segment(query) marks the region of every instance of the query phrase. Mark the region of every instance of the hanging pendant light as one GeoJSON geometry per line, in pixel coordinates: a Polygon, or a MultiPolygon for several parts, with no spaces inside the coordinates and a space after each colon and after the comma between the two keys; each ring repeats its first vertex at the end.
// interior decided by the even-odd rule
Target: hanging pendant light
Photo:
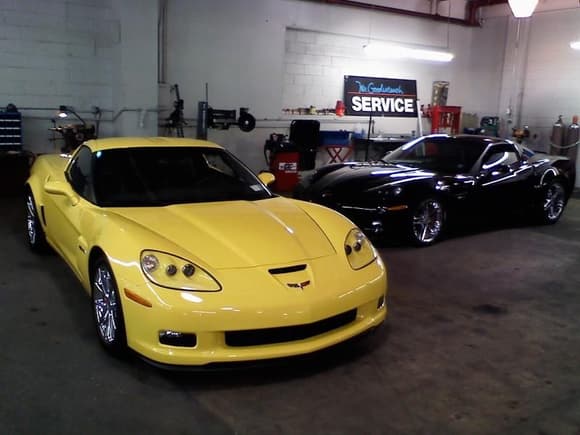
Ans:
{"type": "Polygon", "coordinates": [[[533,13],[537,5],[538,0],[509,0],[508,2],[513,14],[517,18],[521,18],[530,17],[533,13]]]}

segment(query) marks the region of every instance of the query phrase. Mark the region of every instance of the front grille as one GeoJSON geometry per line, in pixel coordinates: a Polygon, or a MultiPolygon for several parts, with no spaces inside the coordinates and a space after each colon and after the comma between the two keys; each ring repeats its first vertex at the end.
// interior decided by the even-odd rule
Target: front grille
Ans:
{"type": "Polygon", "coordinates": [[[309,324],[272,328],[236,331],[227,331],[225,335],[226,345],[234,347],[253,346],[288,342],[301,340],[316,336],[344,326],[352,322],[356,319],[356,308],[355,309],[309,324]]]}

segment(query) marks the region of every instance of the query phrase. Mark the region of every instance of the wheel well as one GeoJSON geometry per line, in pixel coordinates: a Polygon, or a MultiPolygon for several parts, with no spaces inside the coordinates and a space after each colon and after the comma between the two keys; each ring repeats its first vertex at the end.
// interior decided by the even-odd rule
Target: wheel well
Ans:
{"type": "Polygon", "coordinates": [[[546,179],[542,178],[542,187],[548,183],[554,182],[558,182],[562,184],[564,188],[566,195],[566,199],[570,196],[573,191],[574,187],[570,180],[560,174],[558,175],[552,173],[552,175],[544,174],[545,178],[546,179]]]}
{"type": "Polygon", "coordinates": [[[92,279],[93,271],[94,273],[94,268],[96,261],[100,258],[106,258],[106,256],[104,252],[100,247],[96,246],[91,249],[91,251],[89,257],[89,279],[92,279]]]}
{"type": "Polygon", "coordinates": [[[413,209],[419,205],[419,204],[427,200],[432,199],[437,201],[440,202],[444,209],[446,214],[449,208],[448,199],[446,196],[439,193],[431,192],[431,193],[420,196],[419,199],[415,200],[412,204],[413,209]]]}

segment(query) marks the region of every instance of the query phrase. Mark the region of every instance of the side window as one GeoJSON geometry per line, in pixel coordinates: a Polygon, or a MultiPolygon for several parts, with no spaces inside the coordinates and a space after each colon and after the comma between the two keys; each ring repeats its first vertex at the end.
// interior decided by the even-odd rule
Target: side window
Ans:
{"type": "Polygon", "coordinates": [[[204,156],[209,167],[229,176],[235,178],[236,174],[230,165],[224,161],[223,156],[216,153],[206,153],[204,156]]]}
{"type": "Polygon", "coordinates": [[[487,170],[504,166],[510,166],[520,161],[519,155],[515,148],[507,144],[503,145],[499,145],[491,147],[487,152],[483,160],[482,169],[487,170]]]}
{"type": "Polygon", "coordinates": [[[68,179],[75,192],[84,198],[91,202],[95,202],[94,191],[92,157],[92,153],[88,147],[82,147],[76,155],[69,167],[67,174],[68,179]]]}

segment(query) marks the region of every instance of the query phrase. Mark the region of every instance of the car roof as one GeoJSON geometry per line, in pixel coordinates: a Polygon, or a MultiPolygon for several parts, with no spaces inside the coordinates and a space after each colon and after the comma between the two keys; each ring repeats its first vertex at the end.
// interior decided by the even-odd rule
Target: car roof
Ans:
{"type": "Polygon", "coordinates": [[[222,147],[212,142],[202,140],[186,138],[166,137],[112,137],[114,138],[94,139],[90,140],[84,143],[93,151],[97,151],[113,149],[126,148],[161,147],[204,147],[217,148],[221,149],[222,147]]]}
{"type": "Polygon", "coordinates": [[[451,135],[447,134],[436,133],[425,136],[427,138],[445,138],[453,140],[461,140],[462,143],[479,143],[484,142],[496,144],[497,143],[513,143],[508,139],[483,135],[460,134],[451,135]]]}

